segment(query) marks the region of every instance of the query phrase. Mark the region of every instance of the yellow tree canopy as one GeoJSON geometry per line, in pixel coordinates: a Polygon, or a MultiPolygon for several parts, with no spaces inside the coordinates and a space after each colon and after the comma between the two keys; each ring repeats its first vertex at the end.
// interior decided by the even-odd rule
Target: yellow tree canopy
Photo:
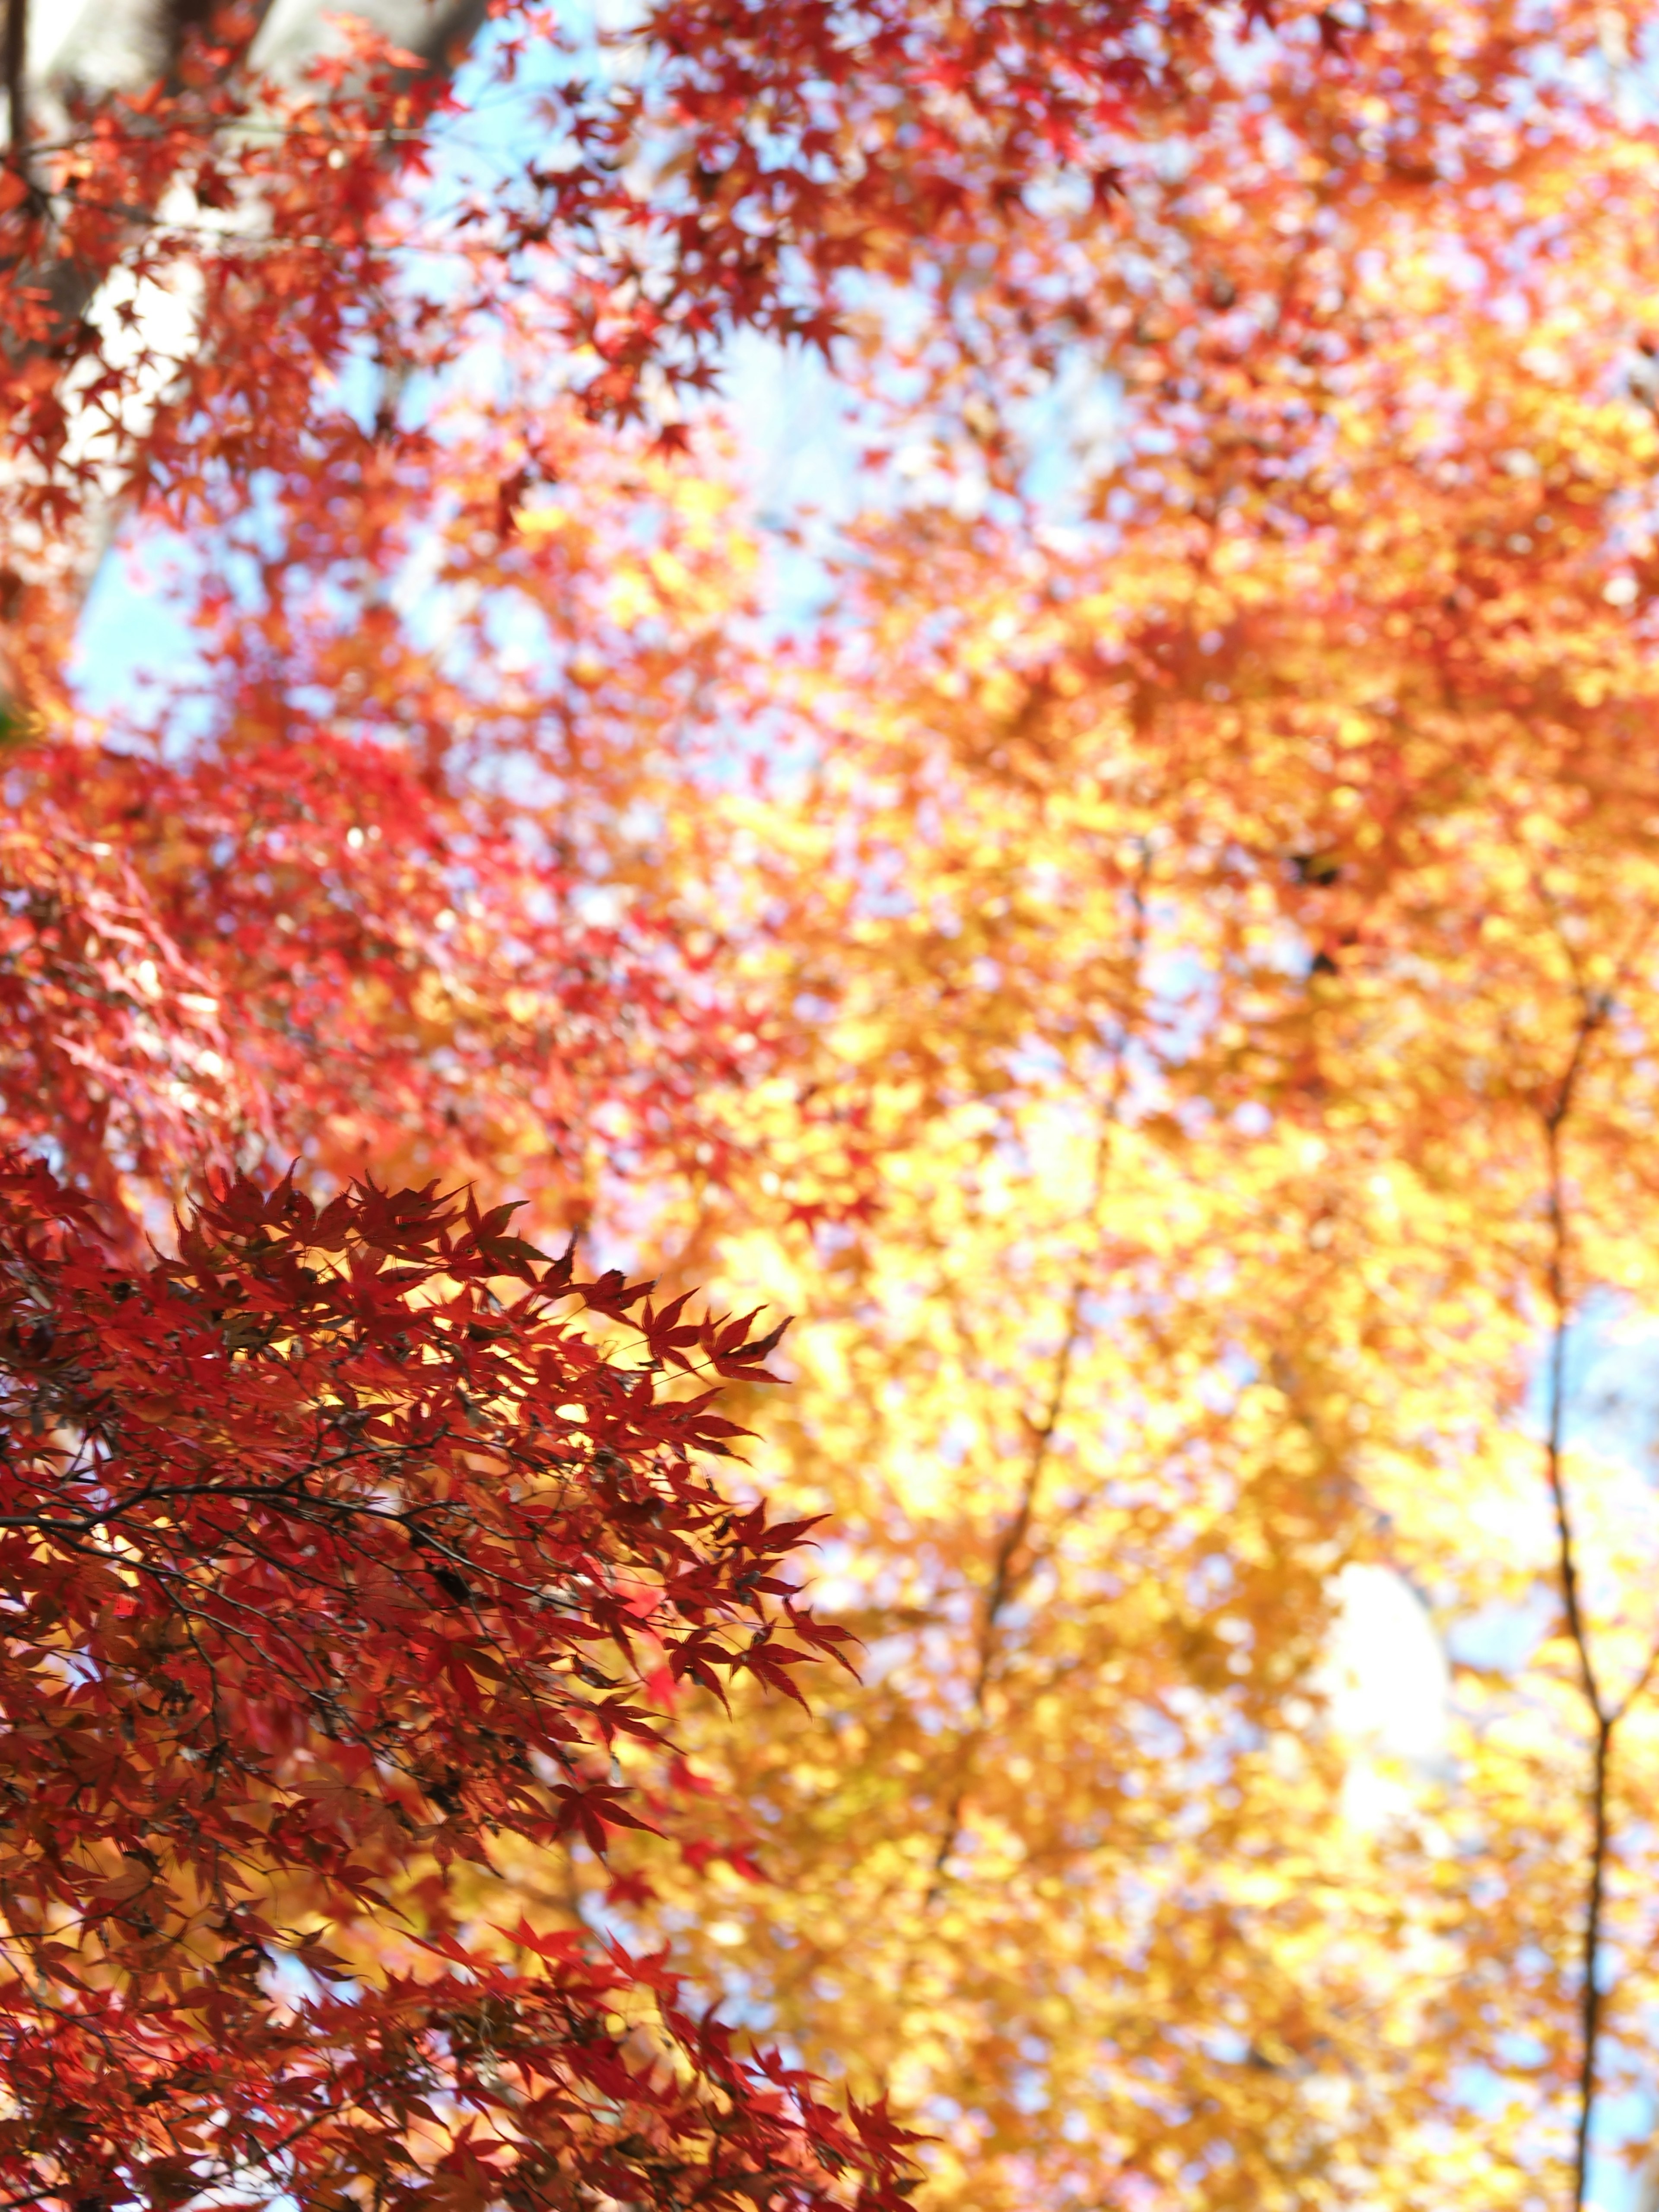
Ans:
{"type": "Polygon", "coordinates": [[[1606,1376],[1642,1376],[1652,1306],[1659,801],[1652,630],[1654,145],[1635,127],[1540,148],[1504,177],[1371,190],[1325,155],[1333,121],[1317,113],[1254,175],[1191,173],[1049,251],[1080,258],[1113,337],[1091,356],[1116,410],[1107,435],[1069,453],[1064,514],[1021,493],[1022,380],[941,368],[927,400],[932,488],[856,526],[820,625],[728,671],[728,710],[791,734],[792,754],[741,793],[665,796],[663,844],[769,1005],[782,1043],[730,1109],[731,1172],[669,1204],[663,1246],[684,1270],[799,1315],[790,1399],[763,1407],[756,1480],[829,1516],[823,1595],[866,1643],[862,1675],[795,1710],[687,1715],[692,1762],[733,1811],[731,1862],[642,1850],[660,1924],[754,2017],[933,2127],[927,2202],[943,2207],[1529,2205],[1560,2200],[1580,2119],[1589,1884],[1599,1869],[1597,2075],[1609,2143],[1642,2133],[1655,2057],[1651,1954],[1655,1516],[1640,1425],[1591,1418],[1606,1376]],[[1568,1612],[1553,1474],[1573,1547],[1568,1612]]]}

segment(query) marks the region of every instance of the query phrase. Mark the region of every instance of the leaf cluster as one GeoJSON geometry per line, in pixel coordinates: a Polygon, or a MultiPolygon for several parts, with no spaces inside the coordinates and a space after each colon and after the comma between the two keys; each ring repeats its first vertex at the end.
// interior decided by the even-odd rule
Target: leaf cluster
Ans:
{"type": "MultiPolygon", "coordinates": [[[[176,2204],[218,2189],[334,2202],[587,2204],[595,2191],[666,2204],[890,2203],[900,2143],[878,2112],[836,2120],[805,2081],[687,2013],[665,1965],[576,1933],[480,1930],[459,1918],[453,1877],[515,1839],[545,1849],[641,1823],[611,1765],[618,1736],[656,1746],[672,1683],[772,1680],[843,1638],[806,1615],[779,1562],[802,1532],[732,1508],[698,1467],[740,1434],[701,1387],[678,1395],[600,1349],[580,1317],[628,1323],[648,1288],[614,1274],[587,1282],[510,1233],[511,1209],[363,1184],[319,1209],[293,1183],[227,1185],[181,1223],[176,1255],[137,1265],[105,1238],[87,1202],[21,1160],[0,1181],[0,1547],[3,1547],[3,2009],[8,2110],[0,2119],[0,2172],[15,2202],[176,2204]],[[374,1926],[403,1936],[404,1966],[344,1955],[374,1926]]],[[[684,1319],[684,1304],[640,1312],[638,1334],[696,1382],[761,1371],[746,1324],[684,1319]]]]}

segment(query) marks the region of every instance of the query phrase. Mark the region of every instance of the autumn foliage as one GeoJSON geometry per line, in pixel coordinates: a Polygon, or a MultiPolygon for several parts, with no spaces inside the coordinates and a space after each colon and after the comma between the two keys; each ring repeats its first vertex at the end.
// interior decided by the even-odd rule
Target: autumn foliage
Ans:
{"type": "Polygon", "coordinates": [[[83,2204],[173,2201],[223,2186],[332,2202],[367,2186],[380,2202],[592,2203],[593,2196],[712,2203],[820,2202],[842,2172],[879,2172],[896,2139],[856,2110],[854,2135],[775,2060],[739,2057],[720,2027],[690,2017],[664,1960],[517,1923],[482,1929],[457,1910],[454,1876],[511,1840],[542,1848],[641,1823],[610,1780],[609,1747],[623,1732],[654,1746],[677,1681],[723,1687],[739,1671],[791,1687],[787,1669],[848,1634],[797,1615],[777,1562],[799,1533],[729,1509],[691,1455],[726,1453],[733,1430],[700,1390],[676,1399],[655,1375],[752,1376],[768,1345],[649,1304],[618,1275],[584,1283],[507,1232],[506,1216],[364,1187],[318,1211],[292,1186],[236,1185],[182,1225],[176,1258],[135,1267],[100,1239],[88,1206],[35,1166],[5,1173],[3,1522],[8,1600],[3,1889],[9,1929],[1,2162],[9,2194],[83,2204]],[[618,1364],[572,1324],[571,1313],[636,1318],[648,1364],[618,1364]]]}
{"type": "Polygon", "coordinates": [[[929,2205],[937,2212],[1310,2212],[1338,2205],[1502,2212],[1650,2202],[1659,1737],[1650,1392],[1659,1034],[1655,27],[1637,7],[687,4],[599,30],[506,5],[463,54],[345,25],[275,53],[258,14],[168,12],[136,75],[15,76],[0,209],[6,732],[0,847],[0,1350],[4,1356],[3,2202],[62,2212],[250,2198],[316,2206],[929,2205]],[[97,666],[110,597],[180,641],[146,686],[97,666]],[[764,434],[780,391],[817,414],[764,434]]]}

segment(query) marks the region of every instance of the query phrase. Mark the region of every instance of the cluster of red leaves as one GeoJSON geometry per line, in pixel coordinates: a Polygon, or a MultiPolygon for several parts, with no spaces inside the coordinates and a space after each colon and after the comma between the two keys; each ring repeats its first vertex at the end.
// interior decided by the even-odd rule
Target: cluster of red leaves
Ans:
{"type": "Polygon", "coordinates": [[[1037,5],[958,4],[918,8],[902,0],[827,0],[781,7],[754,0],[665,0],[627,33],[648,58],[639,79],[601,87],[577,79],[562,88],[562,109],[582,158],[528,167],[529,200],[511,219],[518,244],[579,247],[578,279],[569,291],[574,331],[598,362],[584,392],[596,414],[636,412],[643,371],[655,366],[673,382],[708,383],[720,341],[745,325],[824,348],[838,328],[845,277],[860,270],[898,277],[949,239],[986,245],[1035,183],[1067,168],[1107,195],[1146,111],[1156,103],[1165,129],[1218,27],[1234,11],[1179,0],[1038,0],[1037,5]],[[672,149],[652,173],[629,165],[639,145],[672,149]]]}
{"type": "MultiPolygon", "coordinates": [[[[13,155],[0,179],[0,398],[12,447],[35,464],[10,489],[41,522],[59,528],[112,462],[184,496],[204,477],[281,465],[313,410],[317,379],[354,346],[406,365],[440,366],[477,319],[526,294],[595,417],[637,416],[651,388],[707,386],[728,335],[747,326],[825,345],[839,325],[850,272],[902,276],[951,240],[980,248],[1021,214],[1031,190],[1068,173],[1109,193],[1150,109],[1162,130],[1227,88],[1215,68],[1216,43],[1269,13],[1164,0],[1042,0],[1036,6],[668,0],[622,34],[644,64],[560,80],[550,100],[556,136],[527,149],[468,209],[439,210],[422,187],[434,153],[433,125],[454,109],[446,76],[363,33],[314,58],[301,83],[274,82],[248,64],[254,14],[233,5],[188,40],[166,78],[136,94],[70,104],[68,131],[13,155]],[[131,306],[146,279],[190,302],[191,335],[161,341],[131,306]],[[86,316],[99,284],[119,268],[128,289],[112,315],[86,316]]],[[[527,0],[494,9],[493,66],[505,78],[563,32],[552,12],[527,0]]],[[[1280,10],[1287,27],[1317,10],[1280,10]]]]}
{"type": "Polygon", "coordinates": [[[10,818],[0,836],[0,1124],[11,1145],[51,1141],[76,1183],[125,1208],[134,1193],[267,1157],[273,1131],[323,1172],[421,1175],[512,1158],[568,1220],[584,1218],[599,1151],[629,1163],[697,1143],[696,1090],[736,1066],[742,1013],[693,988],[670,916],[625,898],[602,919],[583,918],[568,865],[475,787],[385,745],[315,726],[302,712],[232,672],[237,745],[173,763],[70,741],[40,744],[15,758],[5,782],[10,818]]]}
{"type": "Polygon", "coordinates": [[[185,955],[129,860],[101,838],[88,837],[87,817],[52,805],[13,814],[0,832],[0,1116],[9,1143],[50,1141],[82,1187],[113,1197],[118,1188],[118,1163],[149,1180],[183,1159],[228,1158],[231,1132],[254,1133],[264,1102],[234,1085],[212,979],[185,955]]]}
{"type": "Polygon", "coordinates": [[[211,40],[192,36],[170,74],[135,94],[73,96],[64,134],[13,152],[0,178],[0,403],[9,452],[27,465],[9,471],[5,489],[14,518],[61,531],[88,498],[132,476],[178,490],[283,461],[313,410],[316,386],[354,341],[397,327],[412,344],[431,313],[407,297],[395,319],[382,295],[398,234],[378,221],[392,166],[418,171],[422,127],[443,85],[356,25],[341,25],[341,51],[317,59],[301,88],[279,84],[247,65],[253,15],[236,7],[222,11],[211,40]],[[143,311],[148,285],[175,305],[159,327],[143,311]],[[120,287],[99,313],[87,312],[117,271],[120,287]]]}
{"type": "Polygon", "coordinates": [[[211,2190],[336,2205],[363,2188],[386,2205],[898,2205],[903,2146],[881,2111],[840,2118],[816,2101],[807,2080],[685,2014],[672,1974],[582,1933],[480,1928],[462,1894],[504,1837],[544,1847],[640,1823],[615,1779],[611,1745],[628,1735],[649,1761],[674,1680],[714,1688],[744,1670],[787,1686],[789,1668],[841,1640],[799,1610],[778,1562],[803,1531],[730,1506],[692,1455],[727,1453],[736,1430],[712,1409],[709,1377],[756,1377],[769,1346],[742,1324],[654,1311],[619,1274],[586,1283],[509,1233],[510,1212],[362,1185],[319,1211],[293,1186],[230,1185],[181,1225],[177,1257],[135,1265],[102,1237],[86,1201],[19,1159],[0,1171],[0,1745],[3,2078],[0,2191],[11,2203],[173,2205],[211,2190]],[[643,1365],[608,1357],[581,1315],[642,1337],[643,1365]]]}
{"type": "Polygon", "coordinates": [[[518,76],[543,95],[481,190],[443,149],[465,138],[449,78],[362,31],[315,56],[300,82],[276,82],[248,64],[253,15],[233,7],[187,41],[165,79],[137,94],[73,104],[65,132],[12,154],[0,177],[0,417],[11,455],[3,498],[39,565],[81,509],[135,482],[159,489],[182,516],[260,470],[290,471],[335,403],[324,395],[348,358],[378,361],[393,381],[443,371],[505,319],[518,319],[596,420],[654,416],[674,441],[672,393],[711,384],[731,334],[750,328],[827,348],[871,276],[938,290],[946,330],[989,317],[1005,342],[1050,368],[1065,334],[1097,328],[1099,307],[1075,246],[1054,258],[1054,233],[1128,224],[1119,186],[1160,191],[1136,148],[1150,125],[1187,153],[1165,167],[1178,178],[1205,143],[1226,148],[1223,169],[1253,174],[1273,94],[1325,113],[1357,167],[1392,191],[1497,161],[1481,126],[1546,105],[1559,68],[1606,33],[1616,12],[1575,0],[1545,19],[1520,0],[1452,26],[1414,0],[1382,9],[1190,5],[1184,0],[986,0],[915,8],[888,0],[666,0],[617,36],[632,58],[570,76],[555,13],[528,0],[495,8],[488,65],[498,88],[518,76]],[[1238,40],[1269,26],[1277,42],[1273,68],[1236,66],[1238,40]]]}

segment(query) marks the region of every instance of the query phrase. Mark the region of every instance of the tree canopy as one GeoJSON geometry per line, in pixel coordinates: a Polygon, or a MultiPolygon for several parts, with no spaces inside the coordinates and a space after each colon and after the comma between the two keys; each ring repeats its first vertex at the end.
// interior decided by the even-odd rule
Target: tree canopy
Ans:
{"type": "Polygon", "coordinates": [[[61,2212],[247,2197],[317,2205],[925,2204],[941,2211],[1644,2204],[1659,2041],[1653,1918],[1659,1715],[1651,1366],[1659,916],[1652,30],[1638,8],[790,5],[649,9],[609,29],[515,4],[488,18],[159,14],[70,56],[15,34],[1,222],[8,717],[0,866],[6,1729],[6,2201],[61,2212]],[[838,507],[779,516],[757,493],[745,398],[765,362],[818,355],[838,507]],[[75,656],[88,582],[111,536],[190,650],[99,705],[75,656]]]}

